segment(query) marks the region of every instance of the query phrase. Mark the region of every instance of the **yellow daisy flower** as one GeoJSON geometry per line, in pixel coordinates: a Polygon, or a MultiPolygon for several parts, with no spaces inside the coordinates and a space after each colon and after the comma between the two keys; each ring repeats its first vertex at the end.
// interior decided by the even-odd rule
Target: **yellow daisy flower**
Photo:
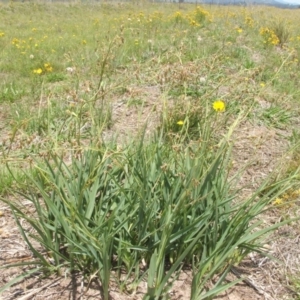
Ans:
{"type": "Polygon", "coordinates": [[[40,74],[38,75],[42,74],[43,70],[40,68],[34,70],[32,71],[36,74],[40,74]]]}
{"type": "Polygon", "coordinates": [[[221,100],[216,100],[213,104],[213,109],[218,112],[222,112],[225,111],[225,102],[221,100]]]}

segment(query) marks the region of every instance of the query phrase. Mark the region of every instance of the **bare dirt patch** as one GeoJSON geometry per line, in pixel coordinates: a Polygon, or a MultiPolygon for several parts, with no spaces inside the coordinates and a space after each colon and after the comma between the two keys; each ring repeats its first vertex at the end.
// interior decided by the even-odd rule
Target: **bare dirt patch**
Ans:
{"type": "Polygon", "coordinates": [[[288,133],[286,131],[273,129],[262,125],[253,124],[253,122],[245,121],[239,127],[236,131],[233,138],[235,142],[235,145],[233,151],[233,171],[244,169],[239,178],[239,186],[243,187],[242,192],[242,197],[244,198],[248,196],[260,185],[262,181],[278,167],[282,167],[282,164],[287,163],[291,158],[288,153],[289,145],[287,138],[288,133]]]}
{"type": "Polygon", "coordinates": [[[125,141],[129,138],[145,130],[147,135],[160,124],[160,113],[162,109],[161,92],[159,86],[129,86],[122,97],[113,102],[112,107],[112,127],[104,132],[104,140],[117,136],[119,142],[125,141]]]}

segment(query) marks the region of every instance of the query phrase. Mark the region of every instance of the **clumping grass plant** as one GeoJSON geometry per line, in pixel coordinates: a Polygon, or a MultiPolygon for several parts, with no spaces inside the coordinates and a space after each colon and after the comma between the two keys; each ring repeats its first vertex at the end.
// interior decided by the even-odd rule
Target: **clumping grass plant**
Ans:
{"type": "MultiPolygon", "coordinates": [[[[143,299],[157,299],[166,298],[182,268],[190,268],[192,273],[191,299],[209,299],[238,282],[224,283],[227,274],[233,265],[238,263],[251,251],[263,252],[261,239],[268,233],[277,228],[280,224],[265,228],[258,217],[275,197],[279,187],[283,190],[292,186],[292,177],[267,187],[269,192],[260,195],[267,185],[267,181],[250,198],[243,202],[236,202],[236,191],[230,183],[229,170],[231,143],[229,142],[232,131],[240,120],[236,120],[224,138],[220,138],[217,144],[211,145],[211,138],[214,131],[210,124],[201,128],[202,142],[187,145],[184,130],[182,144],[166,142],[163,134],[154,137],[130,142],[122,149],[118,149],[112,145],[104,145],[99,148],[94,148],[72,157],[71,162],[66,163],[63,158],[55,155],[36,166],[34,176],[28,175],[29,192],[21,193],[35,210],[28,214],[28,202],[25,206],[17,202],[4,201],[10,205],[22,235],[33,254],[33,261],[22,264],[30,266],[35,265],[37,270],[47,272],[80,272],[88,279],[95,277],[101,282],[103,297],[109,300],[109,288],[112,280],[127,291],[138,288],[140,280],[147,280],[147,290],[143,299]],[[208,285],[214,278],[213,286],[208,289],[208,285]],[[26,226],[20,221],[25,219],[26,226]],[[36,246],[37,241],[42,248],[36,246]]],[[[7,288],[13,281],[1,289],[7,288]]]]}

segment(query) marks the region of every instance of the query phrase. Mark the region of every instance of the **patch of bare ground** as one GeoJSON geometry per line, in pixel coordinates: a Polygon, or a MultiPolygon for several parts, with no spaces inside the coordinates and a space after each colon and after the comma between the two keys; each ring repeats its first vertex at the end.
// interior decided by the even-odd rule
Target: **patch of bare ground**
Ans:
{"type": "Polygon", "coordinates": [[[258,188],[261,183],[265,179],[277,168],[284,168],[283,164],[290,160],[291,158],[288,153],[289,143],[287,137],[289,133],[283,130],[270,128],[263,125],[256,125],[249,121],[244,121],[239,127],[234,134],[233,165],[233,173],[243,170],[240,174],[238,184],[242,189],[240,197],[242,199],[250,195],[254,190],[258,188]]]}
{"type": "Polygon", "coordinates": [[[116,137],[117,137],[119,142],[123,142],[127,140],[131,137],[144,131],[147,136],[154,128],[157,128],[160,122],[160,117],[159,113],[162,109],[161,92],[159,86],[145,86],[141,87],[135,86],[128,86],[123,96],[112,103],[112,127],[104,132],[103,135],[104,141],[116,137]]]}
{"type": "Polygon", "coordinates": [[[0,142],[0,148],[3,144],[3,139],[8,138],[9,132],[9,125],[8,127],[9,120],[7,120],[8,111],[8,107],[5,105],[1,104],[0,117],[0,131],[1,135],[0,142]]]}
{"type": "MultiPolygon", "coordinates": [[[[294,295],[289,281],[290,275],[297,275],[300,271],[300,235],[299,222],[279,228],[266,243],[267,252],[275,259],[252,253],[238,266],[233,268],[226,280],[230,282],[239,278],[243,279],[240,283],[215,298],[221,300],[254,300],[271,299],[275,300],[292,299],[294,295]]],[[[252,191],[258,187],[262,180],[269,175],[283,158],[290,159],[285,156],[289,145],[286,138],[288,134],[283,131],[272,129],[245,121],[241,124],[234,137],[236,143],[233,152],[233,173],[242,166],[246,166],[240,177],[240,186],[244,186],[238,198],[242,199],[250,195],[252,191]]],[[[147,124],[147,133],[159,124],[159,111],[161,111],[161,93],[159,88],[154,86],[147,87],[130,87],[122,97],[113,103],[113,126],[104,133],[104,138],[110,138],[116,134],[123,140],[139,131],[143,125],[147,124]]],[[[48,278],[43,278],[38,273],[12,286],[0,296],[0,300],[51,299],[102,299],[101,284],[95,280],[89,282],[83,279],[82,274],[70,274],[66,271],[62,276],[53,275],[48,278]]],[[[10,210],[6,205],[0,204],[0,267],[12,263],[16,263],[33,259],[31,253],[22,239],[10,210]]],[[[169,294],[169,299],[176,300],[185,300],[190,298],[190,291],[192,275],[190,270],[185,270],[179,276],[169,294]]],[[[280,210],[275,208],[262,216],[266,225],[274,224],[286,217],[300,215],[300,200],[298,199],[291,207],[280,210]]],[[[110,296],[112,300],[142,299],[147,287],[146,282],[142,281],[135,292],[120,291],[113,281],[110,287],[110,296]]],[[[25,270],[20,266],[1,270],[0,277],[0,286],[4,285],[25,270]]]]}

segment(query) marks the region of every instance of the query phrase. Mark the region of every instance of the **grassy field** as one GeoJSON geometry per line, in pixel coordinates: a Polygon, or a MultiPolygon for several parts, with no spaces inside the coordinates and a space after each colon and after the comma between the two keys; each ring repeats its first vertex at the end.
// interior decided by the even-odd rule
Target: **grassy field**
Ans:
{"type": "MultiPolygon", "coordinates": [[[[300,299],[300,265],[297,247],[300,185],[299,165],[300,161],[300,43],[299,10],[285,10],[269,7],[198,6],[187,4],[156,4],[144,2],[112,3],[58,3],[30,2],[20,3],[12,2],[0,4],[0,150],[0,189],[1,201],[0,220],[4,220],[0,230],[3,273],[0,277],[0,291],[7,300],[24,281],[30,286],[33,277],[53,279],[81,277],[80,299],[87,297],[93,283],[97,281],[103,299],[212,299],[242,280],[249,285],[249,280],[237,275],[237,268],[250,258],[263,277],[275,278],[273,284],[256,287],[274,299],[300,299]],[[175,287],[184,272],[189,273],[184,296],[175,287]],[[272,259],[264,266],[265,254],[283,262],[279,268],[272,259]],[[282,230],[288,231],[290,235],[282,237],[282,230]]],[[[42,284],[40,290],[23,289],[19,296],[30,295],[31,299],[44,292],[42,284]]],[[[69,299],[62,292],[58,299],[69,299]]]]}

